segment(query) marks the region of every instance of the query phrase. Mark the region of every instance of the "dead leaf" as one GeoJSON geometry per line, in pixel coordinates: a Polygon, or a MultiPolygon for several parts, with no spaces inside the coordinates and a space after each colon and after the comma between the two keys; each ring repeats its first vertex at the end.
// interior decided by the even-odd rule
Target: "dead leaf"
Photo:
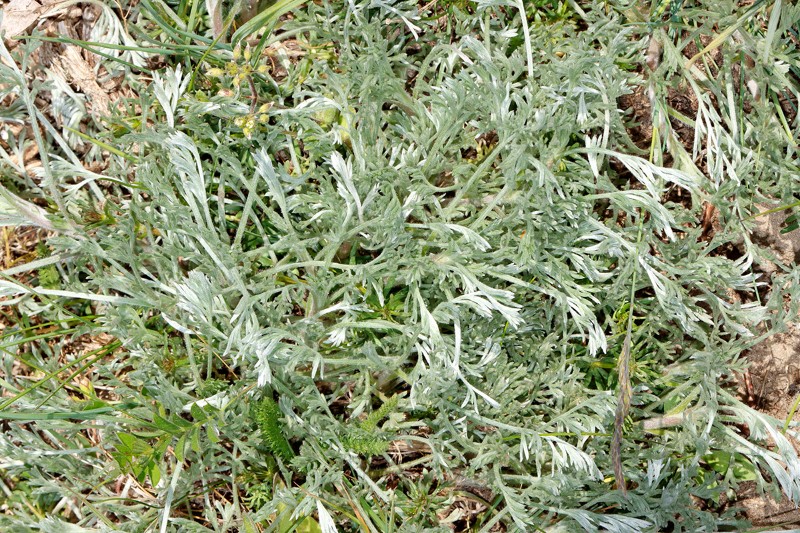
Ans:
{"type": "Polygon", "coordinates": [[[30,27],[36,23],[43,9],[41,4],[35,0],[12,0],[5,6],[1,25],[0,23],[0,34],[5,39],[11,38],[20,35],[27,31],[30,27]]]}

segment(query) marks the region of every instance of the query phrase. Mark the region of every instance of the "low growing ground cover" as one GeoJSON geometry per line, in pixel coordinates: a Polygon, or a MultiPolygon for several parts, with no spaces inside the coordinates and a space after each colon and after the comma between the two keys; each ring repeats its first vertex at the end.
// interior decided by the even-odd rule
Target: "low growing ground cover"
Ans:
{"type": "Polygon", "coordinates": [[[741,482],[800,503],[800,466],[789,425],[754,410],[736,391],[745,350],[797,318],[798,270],[751,240],[748,231],[766,198],[791,208],[797,184],[798,7],[782,2],[564,2],[352,2],[276,3],[235,18],[222,6],[220,28],[200,2],[133,2],[124,9],[97,7],[96,33],[74,41],[37,32],[2,50],[4,224],[38,229],[35,251],[4,266],[2,486],[7,497],[0,523],[7,531],[370,531],[738,531],[746,524],[731,503],[741,482]],[[99,53],[108,78],[124,75],[128,91],[104,111],[49,74],[46,51],[77,44],[99,53]],[[28,146],[36,146],[40,164],[24,165],[28,146]]]}

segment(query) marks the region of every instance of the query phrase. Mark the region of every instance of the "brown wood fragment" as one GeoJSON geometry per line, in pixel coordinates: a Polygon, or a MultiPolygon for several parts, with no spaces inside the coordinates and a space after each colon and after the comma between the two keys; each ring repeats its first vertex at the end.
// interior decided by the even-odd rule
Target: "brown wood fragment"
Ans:
{"type": "Polygon", "coordinates": [[[69,82],[87,96],[87,102],[93,115],[97,118],[108,116],[109,112],[110,99],[106,93],[99,85],[96,80],[96,76],[90,65],[83,59],[80,47],[68,45],[62,55],[54,60],[52,67],[55,73],[69,82]]]}

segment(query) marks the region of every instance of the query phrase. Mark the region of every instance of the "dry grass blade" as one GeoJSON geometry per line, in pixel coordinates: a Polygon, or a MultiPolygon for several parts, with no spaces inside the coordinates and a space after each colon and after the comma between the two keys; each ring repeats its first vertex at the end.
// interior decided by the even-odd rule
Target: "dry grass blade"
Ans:
{"type": "Polygon", "coordinates": [[[611,448],[611,455],[616,484],[618,488],[623,494],[627,496],[627,488],[623,470],[623,457],[622,448],[625,422],[630,410],[632,391],[630,371],[632,318],[629,318],[629,325],[618,363],[618,389],[617,404],[614,421],[614,430],[611,448]]]}

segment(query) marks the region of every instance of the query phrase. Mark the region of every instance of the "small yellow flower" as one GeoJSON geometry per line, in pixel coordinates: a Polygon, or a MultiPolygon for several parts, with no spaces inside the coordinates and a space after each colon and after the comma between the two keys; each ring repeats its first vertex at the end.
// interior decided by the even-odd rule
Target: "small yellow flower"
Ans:
{"type": "Polygon", "coordinates": [[[254,115],[244,115],[246,116],[241,116],[234,119],[234,124],[242,129],[243,134],[249,139],[253,136],[252,135],[256,128],[257,123],[256,119],[254,115]]]}
{"type": "Polygon", "coordinates": [[[217,78],[221,78],[225,75],[225,71],[223,69],[214,67],[215,68],[210,68],[206,70],[206,74],[208,77],[217,78]]]}
{"type": "Polygon", "coordinates": [[[242,52],[241,47],[242,46],[238,45],[234,48],[233,53],[233,59],[237,61],[241,58],[242,52]]]}

